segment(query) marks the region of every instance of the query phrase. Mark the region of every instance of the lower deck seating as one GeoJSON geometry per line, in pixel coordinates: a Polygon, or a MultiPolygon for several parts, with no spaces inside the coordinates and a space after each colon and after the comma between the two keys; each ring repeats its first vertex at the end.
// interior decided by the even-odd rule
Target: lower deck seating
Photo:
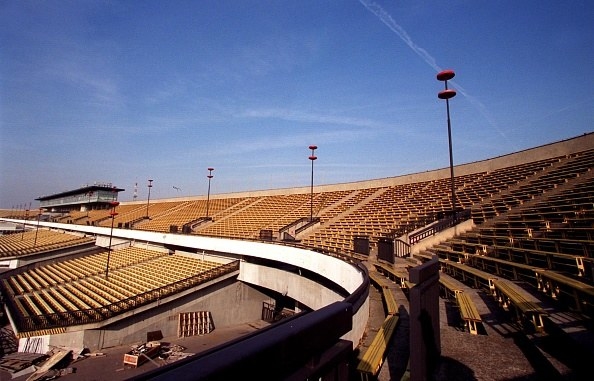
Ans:
{"type": "MultiPolygon", "coordinates": [[[[517,284],[509,280],[503,279],[483,271],[464,264],[457,263],[442,259],[440,261],[441,268],[443,272],[475,288],[486,288],[497,299],[503,308],[514,311],[517,321],[523,324],[523,327],[528,330],[543,330],[544,326],[544,321],[543,317],[549,313],[542,306],[541,300],[524,290],[517,284]]],[[[463,301],[465,310],[460,312],[467,314],[468,320],[475,317],[477,321],[480,315],[472,309],[465,297],[461,297],[463,301]]],[[[448,283],[444,281],[439,281],[442,285],[448,283]]],[[[464,293],[461,290],[459,294],[464,293]]]]}
{"type": "Polygon", "coordinates": [[[238,269],[238,262],[233,266],[217,263],[186,255],[165,255],[161,252],[135,248],[128,248],[111,252],[114,268],[110,264],[109,271],[101,259],[105,253],[47,265],[54,270],[67,263],[76,267],[77,276],[51,277],[44,266],[31,269],[1,280],[2,294],[9,296],[11,312],[16,321],[27,321],[25,330],[47,328],[58,325],[82,323],[90,319],[100,319],[108,314],[118,313],[161,297],[204,281],[238,269]],[[87,263],[87,268],[79,265],[87,263]],[[64,321],[61,317],[69,316],[64,321]],[[155,295],[154,290],[159,290],[155,295]]]}

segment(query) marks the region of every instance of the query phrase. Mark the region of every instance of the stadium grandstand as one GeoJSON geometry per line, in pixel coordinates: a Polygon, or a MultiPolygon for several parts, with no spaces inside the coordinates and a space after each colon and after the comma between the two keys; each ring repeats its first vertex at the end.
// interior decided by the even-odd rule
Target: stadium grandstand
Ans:
{"type": "Polygon", "coordinates": [[[87,348],[92,351],[147,341],[147,333],[158,332],[164,337],[174,337],[197,327],[188,324],[187,314],[200,313],[200,333],[260,320],[266,322],[266,327],[186,359],[136,374],[137,379],[226,379],[238,373],[260,379],[419,379],[407,365],[416,339],[408,333],[409,301],[417,281],[411,280],[412,271],[433,261],[438,264],[440,293],[468,340],[487,338],[504,326],[517,327],[524,341],[535,345],[554,340],[555,352],[578,353],[569,361],[554,359],[529,379],[535,379],[553,368],[558,376],[576,379],[581,375],[582,358],[594,356],[594,133],[456,167],[452,205],[450,169],[439,169],[390,178],[307,187],[155,200],[116,203],[119,188],[104,183],[39,198],[38,210],[0,210],[0,289],[5,314],[21,352],[33,347],[42,352],[54,347],[87,348]]]}

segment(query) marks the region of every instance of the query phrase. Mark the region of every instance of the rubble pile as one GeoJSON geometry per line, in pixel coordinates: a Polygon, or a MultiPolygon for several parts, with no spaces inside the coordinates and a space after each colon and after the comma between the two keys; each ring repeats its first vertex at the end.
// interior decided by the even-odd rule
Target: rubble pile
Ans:
{"type": "Polygon", "coordinates": [[[183,352],[187,349],[181,345],[173,344],[162,345],[161,351],[159,353],[159,358],[167,364],[173,362],[178,361],[187,357],[194,355],[194,353],[189,353],[183,352]]]}

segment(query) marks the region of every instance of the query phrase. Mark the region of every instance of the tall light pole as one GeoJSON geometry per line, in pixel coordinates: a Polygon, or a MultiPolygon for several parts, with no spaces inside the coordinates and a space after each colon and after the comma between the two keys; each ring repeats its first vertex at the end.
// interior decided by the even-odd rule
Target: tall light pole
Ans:
{"type": "Polygon", "coordinates": [[[34,247],[36,247],[37,238],[38,234],[40,219],[41,216],[43,212],[43,207],[42,209],[40,206],[39,211],[37,218],[37,224],[35,237],[34,242],[34,247]]]}
{"type": "Polygon", "coordinates": [[[146,211],[146,219],[149,219],[149,212],[150,194],[153,180],[151,179],[148,180],[148,186],[147,184],[148,190],[147,204],[146,211]]]}
{"type": "MultiPolygon", "coordinates": [[[[110,202],[112,209],[110,213],[111,219],[112,219],[111,224],[110,237],[109,239],[108,254],[106,266],[106,280],[108,279],[109,267],[110,259],[112,248],[112,240],[114,224],[115,217],[119,214],[115,211],[117,206],[119,205],[119,202],[114,200],[110,202]]],[[[115,189],[114,187],[114,191],[115,193],[115,189]]]]}
{"type": "Polygon", "coordinates": [[[315,156],[315,151],[318,147],[315,145],[311,145],[308,147],[311,151],[311,156],[310,154],[309,159],[311,162],[311,178],[310,199],[310,217],[309,221],[312,222],[313,220],[313,195],[314,173],[314,162],[317,158],[317,156],[315,156]]]}
{"type": "Polygon", "coordinates": [[[25,228],[26,226],[25,221],[28,219],[29,209],[26,209],[25,212],[23,223],[22,233],[21,238],[22,241],[24,237],[25,228]]]}
{"type": "Polygon", "coordinates": [[[445,90],[438,92],[438,98],[441,99],[446,100],[447,118],[448,134],[450,167],[451,185],[452,218],[456,223],[456,205],[455,188],[454,179],[453,158],[452,147],[451,126],[449,104],[449,99],[450,99],[456,96],[456,91],[452,89],[448,89],[448,81],[455,77],[455,72],[452,70],[443,70],[436,75],[438,81],[443,81],[445,85],[445,90]]]}
{"type": "Polygon", "coordinates": [[[210,172],[209,173],[207,176],[208,180],[207,202],[206,209],[206,219],[210,218],[209,217],[209,201],[210,197],[211,181],[212,177],[213,179],[212,171],[214,171],[214,168],[210,167],[206,169],[210,172]]]}

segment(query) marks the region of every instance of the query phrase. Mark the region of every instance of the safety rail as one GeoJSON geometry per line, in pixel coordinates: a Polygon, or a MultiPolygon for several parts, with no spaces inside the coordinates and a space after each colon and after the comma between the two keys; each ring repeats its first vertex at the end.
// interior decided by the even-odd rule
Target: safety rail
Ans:
{"type": "Polygon", "coordinates": [[[105,306],[86,310],[69,311],[50,314],[46,314],[23,316],[18,312],[18,307],[15,303],[14,293],[5,287],[4,283],[0,281],[0,288],[3,295],[9,295],[3,299],[9,310],[13,312],[12,316],[19,332],[23,332],[99,322],[135,308],[142,306],[193,287],[226,274],[239,270],[239,261],[234,261],[184,279],[113,303],[105,306]]]}
{"type": "Polygon", "coordinates": [[[409,240],[410,245],[414,245],[424,239],[434,235],[442,231],[455,225],[459,222],[470,217],[470,208],[459,212],[456,212],[455,216],[451,216],[440,220],[433,224],[410,235],[409,240]]]}
{"type": "Polygon", "coordinates": [[[396,257],[400,258],[409,257],[411,252],[411,245],[408,243],[400,239],[395,239],[394,242],[395,249],[395,253],[396,257]]]}

